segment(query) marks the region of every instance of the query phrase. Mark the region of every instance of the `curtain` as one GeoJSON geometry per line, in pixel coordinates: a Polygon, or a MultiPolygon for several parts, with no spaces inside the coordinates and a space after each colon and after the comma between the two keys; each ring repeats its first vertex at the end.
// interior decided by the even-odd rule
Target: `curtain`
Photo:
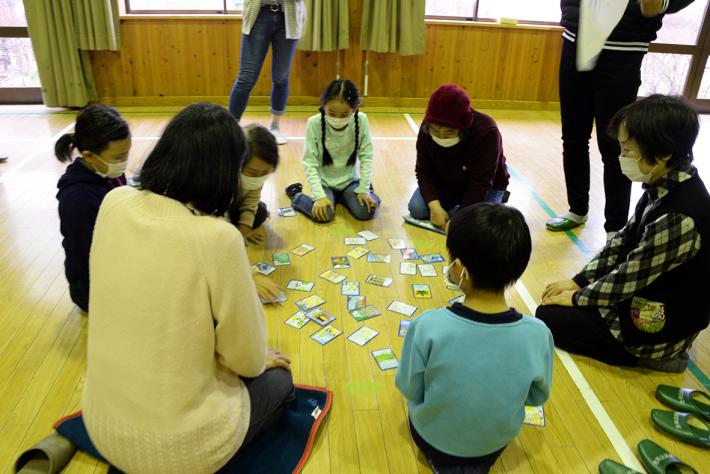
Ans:
{"type": "Polygon", "coordinates": [[[334,51],[340,49],[347,49],[349,45],[349,16],[348,12],[349,0],[305,0],[307,16],[303,34],[298,44],[298,49],[306,51],[334,51]]]}
{"type": "Polygon", "coordinates": [[[395,53],[402,55],[416,55],[425,53],[425,0],[363,0],[362,22],[361,29],[361,49],[378,52],[395,53]]]}
{"type": "Polygon", "coordinates": [[[24,0],[29,32],[38,67],[44,102],[48,106],[82,107],[97,99],[97,95],[89,56],[88,49],[107,49],[116,50],[120,48],[120,39],[118,31],[118,14],[115,0],[54,0],[50,1],[24,0]]]}

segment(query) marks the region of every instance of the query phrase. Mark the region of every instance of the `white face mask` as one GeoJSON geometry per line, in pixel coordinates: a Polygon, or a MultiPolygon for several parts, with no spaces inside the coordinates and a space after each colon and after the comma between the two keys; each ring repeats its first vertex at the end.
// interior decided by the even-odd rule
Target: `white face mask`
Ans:
{"type": "Polygon", "coordinates": [[[636,182],[649,183],[657,165],[652,168],[649,172],[644,174],[640,169],[637,159],[620,155],[619,160],[622,173],[630,180],[636,182]]]}
{"type": "Polygon", "coordinates": [[[336,129],[342,129],[348,125],[353,115],[349,115],[351,116],[339,118],[328,116],[325,117],[327,123],[332,127],[336,129]]]}
{"type": "Polygon", "coordinates": [[[105,164],[108,168],[106,174],[98,170],[94,170],[96,174],[104,178],[117,178],[124,174],[124,173],[127,168],[127,160],[122,162],[114,163],[109,163],[100,158],[98,155],[95,155],[98,160],[105,164]]]}
{"type": "Polygon", "coordinates": [[[247,176],[243,174],[240,174],[240,186],[246,190],[249,191],[257,190],[262,188],[265,182],[268,177],[268,174],[260,177],[253,177],[247,176]]]}
{"type": "Polygon", "coordinates": [[[434,136],[436,135],[431,135],[431,137],[437,145],[447,148],[457,145],[460,141],[460,137],[459,136],[451,138],[441,138],[434,136]]]}
{"type": "Polygon", "coordinates": [[[454,283],[451,279],[450,273],[454,262],[447,268],[445,276],[445,282],[450,285],[454,286],[463,292],[462,285],[464,279],[468,279],[468,274],[466,268],[462,266],[462,270],[459,276],[458,283],[454,283]]]}

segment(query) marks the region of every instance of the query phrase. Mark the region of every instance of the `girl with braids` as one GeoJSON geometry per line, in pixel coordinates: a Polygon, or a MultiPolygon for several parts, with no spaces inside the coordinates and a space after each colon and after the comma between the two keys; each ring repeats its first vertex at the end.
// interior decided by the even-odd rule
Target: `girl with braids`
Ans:
{"type": "Polygon", "coordinates": [[[293,208],[318,222],[330,222],[334,216],[334,207],[336,203],[343,204],[357,220],[370,220],[380,204],[380,198],[373,193],[371,183],[373,150],[368,120],[365,114],[357,110],[360,104],[360,94],[354,83],[348,80],[335,80],[329,84],[321,96],[320,103],[320,113],[309,118],[306,127],[305,149],[303,158],[305,173],[311,188],[312,197],[302,193],[302,183],[294,183],[286,188],[286,194],[291,200],[293,208]]]}
{"type": "Polygon", "coordinates": [[[131,143],[131,138],[128,125],[114,108],[104,105],[93,105],[83,110],[77,117],[74,134],[64,134],[55,144],[55,155],[60,162],[71,162],[65,173],[60,179],[57,186],[59,190],[57,194],[60,223],[60,231],[63,237],[62,245],[65,251],[65,274],[68,281],[72,301],[84,311],[88,311],[89,295],[89,255],[94,227],[101,202],[109,191],[126,184],[125,172],[131,143]],[[77,157],[72,157],[74,148],[81,154],[77,157]]]}

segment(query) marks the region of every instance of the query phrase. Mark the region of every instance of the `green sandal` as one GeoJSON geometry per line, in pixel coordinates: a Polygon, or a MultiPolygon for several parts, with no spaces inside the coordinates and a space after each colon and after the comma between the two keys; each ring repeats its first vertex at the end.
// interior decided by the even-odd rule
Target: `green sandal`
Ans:
{"type": "Polygon", "coordinates": [[[710,448],[710,424],[693,414],[654,409],[651,412],[651,418],[654,424],[662,431],[684,442],[706,448],[710,448]],[[688,418],[694,418],[700,421],[705,427],[705,429],[697,428],[688,423],[688,418]]]}
{"type": "Polygon", "coordinates": [[[650,440],[646,439],[639,442],[637,448],[642,462],[647,471],[651,474],[680,474],[689,470],[693,473],[699,474],[694,468],[678,459],[678,458],[669,453],[662,447],[650,440]],[[685,470],[681,470],[680,467],[685,467],[685,470]]]}
{"type": "Polygon", "coordinates": [[[599,474],[643,474],[626,466],[611,460],[605,458],[599,465],[599,474]]]}
{"type": "Polygon", "coordinates": [[[701,402],[698,398],[703,398],[710,402],[710,395],[702,391],[665,385],[659,385],[656,392],[656,396],[661,402],[677,411],[693,414],[710,422],[710,403],[701,402]]]}
{"type": "Polygon", "coordinates": [[[546,222],[546,228],[551,231],[556,232],[569,230],[580,226],[584,224],[584,222],[577,222],[567,218],[563,216],[558,216],[551,219],[546,222]]]}

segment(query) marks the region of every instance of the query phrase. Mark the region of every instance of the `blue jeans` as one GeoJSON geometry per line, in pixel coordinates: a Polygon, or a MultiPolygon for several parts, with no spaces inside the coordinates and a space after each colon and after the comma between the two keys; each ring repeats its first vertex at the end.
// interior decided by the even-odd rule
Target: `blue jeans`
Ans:
{"type": "Polygon", "coordinates": [[[240,57],[240,66],[238,76],[230,94],[229,105],[229,110],[236,119],[240,120],[245,110],[252,90],[257,81],[270,44],[272,48],[272,69],[271,114],[276,115],[284,115],[289,92],[289,77],[291,64],[295,51],[297,40],[286,39],[284,12],[273,13],[267,8],[262,7],[249,35],[242,35],[242,41],[240,57]]]}
{"type": "MultiPolygon", "coordinates": [[[[427,204],[422,195],[418,187],[413,194],[409,202],[408,207],[411,216],[420,220],[430,220],[430,212],[427,204]]],[[[451,218],[460,207],[460,200],[443,192],[440,196],[441,205],[448,214],[451,218]]],[[[484,202],[498,203],[502,203],[505,191],[497,189],[491,188],[485,197],[484,202]]]]}
{"type": "MultiPolygon", "coordinates": [[[[359,220],[368,220],[372,219],[376,210],[382,201],[373,191],[369,192],[376,203],[376,207],[371,211],[359,202],[355,190],[359,185],[359,181],[354,181],[343,190],[339,191],[326,187],[323,188],[326,195],[333,204],[343,204],[354,217],[359,220]]],[[[315,221],[312,212],[314,202],[312,198],[302,193],[297,193],[292,200],[292,207],[297,211],[302,213],[311,219],[315,221]]],[[[334,213],[331,208],[328,212],[327,222],[333,221],[334,213]]]]}

